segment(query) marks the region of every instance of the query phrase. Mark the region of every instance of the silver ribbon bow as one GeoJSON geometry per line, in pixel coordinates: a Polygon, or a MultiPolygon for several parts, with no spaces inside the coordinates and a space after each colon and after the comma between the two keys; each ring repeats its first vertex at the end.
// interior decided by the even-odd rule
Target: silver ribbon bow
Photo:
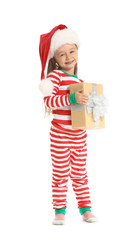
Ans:
{"type": "Polygon", "coordinates": [[[102,94],[101,93],[98,97],[97,94],[97,85],[95,84],[93,84],[93,90],[89,96],[87,97],[89,97],[86,107],[88,113],[93,113],[93,117],[95,122],[95,128],[99,128],[99,119],[100,117],[104,118],[104,116],[107,111],[108,105],[108,101],[106,97],[102,94]]]}

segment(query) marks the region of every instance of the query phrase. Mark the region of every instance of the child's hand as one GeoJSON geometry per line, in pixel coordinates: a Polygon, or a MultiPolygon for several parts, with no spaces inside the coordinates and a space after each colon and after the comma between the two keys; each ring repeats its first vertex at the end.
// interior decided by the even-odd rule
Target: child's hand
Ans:
{"type": "Polygon", "coordinates": [[[85,104],[83,105],[87,104],[88,100],[88,95],[86,94],[81,93],[83,92],[83,88],[80,90],[75,92],[75,94],[76,100],[78,104],[85,104]]]}

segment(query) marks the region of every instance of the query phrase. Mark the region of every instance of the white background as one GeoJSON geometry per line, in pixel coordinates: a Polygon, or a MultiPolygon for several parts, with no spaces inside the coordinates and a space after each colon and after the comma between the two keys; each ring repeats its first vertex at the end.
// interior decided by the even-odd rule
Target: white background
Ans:
{"type": "Polygon", "coordinates": [[[18,1],[2,1],[0,8],[0,79],[1,83],[0,92],[0,136],[1,140],[0,161],[0,240],[19,239],[33,240],[56,239],[108,239],[139,239],[139,234],[137,228],[139,224],[138,165],[139,156],[138,151],[139,122],[138,105],[139,99],[138,95],[139,67],[139,12],[138,1],[119,0],[75,1],[41,1],[18,1]],[[81,46],[79,52],[79,67],[78,76],[87,82],[103,83],[104,91],[109,101],[109,108],[106,117],[106,128],[102,130],[88,130],[88,153],[87,166],[91,196],[93,205],[93,213],[99,218],[99,222],[95,224],[88,224],[83,222],[77,208],[77,203],[69,181],[68,205],[66,218],[67,222],[65,226],[55,226],[51,225],[54,215],[51,203],[51,163],[49,145],[49,133],[51,117],[43,120],[42,97],[38,89],[38,85],[40,81],[41,67],[39,55],[39,39],[41,34],[48,32],[58,24],[64,24],[76,31],[81,38],[81,46]]]}

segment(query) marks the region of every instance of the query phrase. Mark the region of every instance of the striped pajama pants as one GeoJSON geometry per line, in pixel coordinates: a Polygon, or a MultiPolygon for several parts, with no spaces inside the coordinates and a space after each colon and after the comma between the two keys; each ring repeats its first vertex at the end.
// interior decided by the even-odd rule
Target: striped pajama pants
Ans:
{"type": "Polygon", "coordinates": [[[85,130],[79,133],[75,133],[74,131],[70,130],[62,130],[57,128],[52,125],[50,131],[50,148],[52,163],[52,189],[53,209],[67,208],[67,192],[68,188],[67,186],[69,177],[72,181],[72,186],[75,193],[78,204],[78,208],[83,207],[90,207],[91,209],[91,205],[90,194],[88,184],[88,179],[86,169],[87,147],[87,134],[85,130]]]}

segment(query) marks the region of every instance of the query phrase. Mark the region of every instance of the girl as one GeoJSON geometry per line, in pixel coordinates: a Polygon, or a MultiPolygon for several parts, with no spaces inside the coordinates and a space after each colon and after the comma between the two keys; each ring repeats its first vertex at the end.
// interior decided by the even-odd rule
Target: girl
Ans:
{"type": "Polygon", "coordinates": [[[64,224],[67,205],[67,192],[68,188],[67,185],[69,177],[71,177],[73,189],[75,193],[78,204],[79,211],[82,216],[84,221],[89,222],[94,222],[98,219],[91,213],[91,203],[86,169],[87,147],[87,135],[86,130],[73,130],[71,123],[71,104],[86,104],[88,100],[88,96],[82,93],[82,90],[76,92],[70,95],[69,86],[71,84],[83,82],[84,81],[78,78],[77,73],[78,49],[80,45],[79,39],[76,33],[64,25],[58,25],[48,33],[40,36],[40,41],[39,50],[42,67],[41,80],[39,87],[44,96],[44,102],[48,113],[52,112],[54,117],[51,122],[50,137],[50,147],[52,163],[52,188],[53,208],[55,211],[55,218],[52,223],[56,225],[64,224]],[[48,59],[47,77],[45,80],[44,72],[47,60],[48,59]]]}

